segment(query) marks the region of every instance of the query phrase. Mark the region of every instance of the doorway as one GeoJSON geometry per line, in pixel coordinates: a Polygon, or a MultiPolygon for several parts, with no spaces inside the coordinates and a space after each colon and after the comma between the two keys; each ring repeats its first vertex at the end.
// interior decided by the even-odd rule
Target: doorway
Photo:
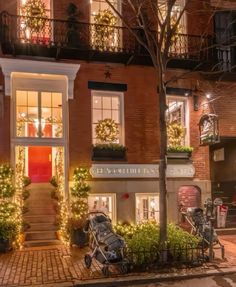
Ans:
{"type": "Polygon", "coordinates": [[[29,146],[28,149],[28,174],[31,179],[32,183],[49,182],[52,176],[52,148],[47,146],[29,146]]]}

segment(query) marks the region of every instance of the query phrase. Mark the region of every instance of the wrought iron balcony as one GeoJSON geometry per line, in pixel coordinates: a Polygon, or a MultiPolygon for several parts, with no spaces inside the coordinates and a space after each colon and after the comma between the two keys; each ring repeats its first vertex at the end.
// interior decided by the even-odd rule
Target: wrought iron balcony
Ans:
{"type": "MultiPolygon", "coordinates": [[[[126,27],[108,26],[71,21],[58,20],[54,19],[26,17],[17,15],[11,15],[6,12],[2,12],[0,19],[0,39],[2,50],[4,54],[50,57],[66,59],[75,59],[114,62],[129,64],[137,64],[152,65],[151,60],[146,50],[137,41],[134,35],[126,27]]],[[[207,49],[211,44],[211,39],[208,37],[204,37],[182,34],[178,34],[173,41],[169,54],[170,61],[170,65],[181,68],[191,68],[191,65],[195,66],[201,62],[207,62],[212,56],[212,50],[207,49]]],[[[139,29],[134,29],[134,33],[144,33],[139,29]]]]}

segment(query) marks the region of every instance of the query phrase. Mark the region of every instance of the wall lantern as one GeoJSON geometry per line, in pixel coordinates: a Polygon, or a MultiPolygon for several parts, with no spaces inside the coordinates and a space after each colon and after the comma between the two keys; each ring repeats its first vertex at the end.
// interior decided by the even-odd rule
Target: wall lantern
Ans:
{"type": "Polygon", "coordinates": [[[200,145],[208,145],[212,144],[220,142],[219,141],[219,131],[218,120],[218,116],[214,114],[204,114],[200,119],[199,123],[200,139],[200,145]]]}

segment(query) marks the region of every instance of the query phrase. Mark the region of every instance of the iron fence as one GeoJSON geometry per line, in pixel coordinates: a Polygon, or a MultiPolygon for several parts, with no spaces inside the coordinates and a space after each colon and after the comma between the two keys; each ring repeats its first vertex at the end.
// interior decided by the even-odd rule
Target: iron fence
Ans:
{"type": "MultiPolygon", "coordinates": [[[[18,44],[25,45],[34,45],[52,48],[72,48],[82,50],[90,50],[99,52],[120,53],[139,55],[148,55],[147,51],[138,42],[135,35],[145,34],[141,29],[134,28],[131,32],[125,27],[102,25],[73,21],[69,21],[45,18],[39,18],[17,15],[12,15],[6,12],[2,12],[0,19],[0,42],[12,45],[18,44]]],[[[169,53],[170,58],[188,59],[207,60],[211,54],[210,46],[212,41],[211,37],[204,37],[186,34],[178,34],[173,38],[169,53]]]]}

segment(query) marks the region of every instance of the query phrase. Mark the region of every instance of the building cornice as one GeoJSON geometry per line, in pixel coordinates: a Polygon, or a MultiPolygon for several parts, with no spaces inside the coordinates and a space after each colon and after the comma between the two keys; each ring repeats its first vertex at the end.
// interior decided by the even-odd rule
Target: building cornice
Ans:
{"type": "Polygon", "coordinates": [[[0,64],[5,80],[4,86],[5,88],[5,95],[10,96],[12,91],[11,90],[11,85],[12,73],[21,73],[34,74],[45,75],[66,76],[68,84],[67,87],[67,99],[73,99],[74,91],[74,82],[77,73],[80,67],[80,64],[64,63],[59,62],[37,61],[21,59],[0,58],[0,64]]]}

